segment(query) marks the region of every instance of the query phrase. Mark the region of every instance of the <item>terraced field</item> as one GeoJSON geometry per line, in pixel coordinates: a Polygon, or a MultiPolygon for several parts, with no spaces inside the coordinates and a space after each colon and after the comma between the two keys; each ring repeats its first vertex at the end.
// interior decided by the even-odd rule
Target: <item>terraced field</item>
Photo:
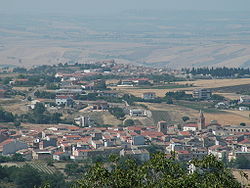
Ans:
{"type": "Polygon", "coordinates": [[[40,171],[45,173],[52,174],[56,173],[56,168],[54,167],[49,166],[43,161],[34,161],[27,163],[28,164],[34,168],[40,171]]]}

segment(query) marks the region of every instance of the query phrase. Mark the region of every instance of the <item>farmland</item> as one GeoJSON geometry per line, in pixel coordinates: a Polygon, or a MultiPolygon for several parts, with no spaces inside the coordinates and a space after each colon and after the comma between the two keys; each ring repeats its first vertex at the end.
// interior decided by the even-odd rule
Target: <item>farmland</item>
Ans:
{"type": "Polygon", "coordinates": [[[45,163],[47,162],[41,161],[34,161],[27,163],[28,164],[32,167],[40,171],[48,174],[52,174],[56,173],[56,171],[55,167],[49,166],[45,163]]]}

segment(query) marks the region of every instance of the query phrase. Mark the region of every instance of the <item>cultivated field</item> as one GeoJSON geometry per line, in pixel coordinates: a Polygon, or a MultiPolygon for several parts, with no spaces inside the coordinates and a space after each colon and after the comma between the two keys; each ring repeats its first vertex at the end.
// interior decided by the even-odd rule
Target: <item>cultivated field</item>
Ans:
{"type": "Polygon", "coordinates": [[[214,88],[230,86],[242,85],[246,84],[250,84],[250,78],[244,78],[240,79],[221,79],[205,80],[187,81],[176,82],[176,83],[181,84],[192,84],[197,87],[200,88],[214,88]]]}
{"type": "MultiPolygon", "coordinates": [[[[194,109],[182,106],[163,104],[154,104],[142,103],[148,106],[150,110],[155,111],[163,111],[167,112],[169,116],[171,121],[178,122],[182,123],[182,117],[185,116],[189,116],[192,120],[197,121],[199,117],[199,109],[194,109]]],[[[204,112],[205,117],[206,119],[206,123],[208,123],[212,121],[212,120],[216,120],[222,125],[238,125],[242,122],[246,122],[245,123],[250,125],[250,123],[249,112],[245,112],[242,114],[238,111],[222,111],[220,112],[215,112],[217,113],[209,112],[204,112]]]]}
{"type": "MultiPolygon", "coordinates": [[[[194,87],[181,88],[163,89],[137,89],[130,87],[112,87],[112,88],[124,93],[129,93],[138,97],[141,97],[143,93],[148,92],[155,92],[158,97],[164,97],[166,93],[166,92],[183,90],[184,91],[190,92],[195,89],[200,88],[211,88],[211,89],[224,87],[235,86],[239,86],[240,88],[240,85],[250,84],[250,78],[245,78],[243,79],[222,79],[206,80],[186,81],[176,82],[176,84],[180,85],[184,85],[188,84],[188,85],[192,84],[194,87]]],[[[239,95],[236,95],[234,92],[230,93],[225,93],[217,92],[218,94],[222,94],[223,96],[227,96],[230,98],[236,99],[239,95]]],[[[237,92],[237,90],[234,91],[237,92]]]]}

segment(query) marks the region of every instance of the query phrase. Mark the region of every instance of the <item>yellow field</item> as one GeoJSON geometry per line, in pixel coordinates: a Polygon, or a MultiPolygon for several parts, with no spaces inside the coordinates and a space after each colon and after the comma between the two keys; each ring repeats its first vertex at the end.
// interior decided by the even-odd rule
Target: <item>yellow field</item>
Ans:
{"type": "Polygon", "coordinates": [[[116,126],[122,123],[123,122],[117,119],[115,119],[117,118],[108,112],[104,112],[106,113],[102,113],[102,116],[101,114],[104,124],[108,124],[111,125],[116,126]]]}
{"type": "Polygon", "coordinates": [[[197,87],[200,88],[213,88],[229,86],[234,86],[239,85],[250,84],[250,78],[244,78],[240,79],[221,79],[205,80],[187,81],[176,82],[176,83],[181,84],[192,84],[197,87]]]}
{"type": "MultiPolygon", "coordinates": [[[[129,93],[138,97],[141,97],[143,93],[148,92],[155,92],[158,97],[164,97],[167,92],[172,91],[178,91],[182,90],[189,91],[189,92],[195,89],[200,88],[214,88],[230,86],[235,86],[239,85],[250,84],[250,78],[245,78],[243,79],[221,79],[207,80],[187,81],[176,82],[176,84],[182,85],[189,84],[193,84],[194,87],[183,88],[165,89],[134,89],[130,87],[113,87],[113,89],[115,89],[118,91],[125,93],[129,93]]],[[[217,93],[219,94],[229,98],[230,99],[238,99],[239,95],[238,95],[234,93],[217,93]]]]}
{"type": "Polygon", "coordinates": [[[77,127],[73,125],[63,124],[38,124],[26,123],[22,123],[21,126],[28,129],[32,130],[33,129],[38,130],[42,130],[46,128],[55,127],[62,127],[60,128],[65,127],[77,127]]]}
{"type": "MultiPolygon", "coordinates": [[[[216,120],[222,125],[238,125],[242,122],[244,122],[248,125],[250,125],[250,121],[249,114],[250,112],[232,111],[223,111],[223,113],[204,113],[206,119],[206,123],[208,123],[212,121],[212,120],[216,120]]],[[[188,116],[193,120],[198,120],[199,116],[199,111],[188,108],[183,107],[174,105],[162,104],[156,104],[142,103],[148,106],[150,110],[154,110],[167,111],[172,117],[176,118],[176,121],[181,121],[182,116],[188,116]]]]}
{"type": "MultiPolygon", "coordinates": [[[[249,180],[245,179],[247,178],[241,177],[240,172],[241,170],[233,169],[235,170],[232,170],[232,172],[234,176],[238,181],[244,185],[248,185],[245,187],[248,188],[250,187],[249,184],[250,186],[250,180],[248,179],[249,180]]],[[[247,174],[248,174],[249,178],[250,177],[250,170],[242,170],[243,172],[247,174]]]]}

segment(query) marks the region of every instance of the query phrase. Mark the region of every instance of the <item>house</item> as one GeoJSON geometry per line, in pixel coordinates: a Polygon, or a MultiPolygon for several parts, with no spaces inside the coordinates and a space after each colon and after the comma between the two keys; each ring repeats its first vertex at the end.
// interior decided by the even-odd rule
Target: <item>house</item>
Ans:
{"type": "Polygon", "coordinates": [[[17,151],[20,150],[29,148],[27,147],[29,146],[25,143],[14,139],[8,139],[0,143],[0,153],[2,153],[2,155],[9,155],[13,154],[17,151]]]}
{"type": "Polygon", "coordinates": [[[51,159],[53,157],[52,152],[53,151],[47,150],[33,150],[32,155],[32,159],[37,160],[51,159]]]}
{"type": "Polygon", "coordinates": [[[94,88],[95,90],[99,90],[106,89],[106,81],[102,79],[97,79],[99,80],[95,80],[94,83],[94,88]]]}
{"type": "Polygon", "coordinates": [[[53,159],[59,161],[69,159],[70,155],[69,153],[65,152],[55,152],[53,155],[53,159]]]}
{"type": "Polygon", "coordinates": [[[185,150],[180,150],[175,152],[176,154],[177,159],[181,161],[189,161],[193,158],[193,154],[189,151],[185,150]]]}
{"type": "Polygon", "coordinates": [[[122,79],[121,84],[116,85],[119,87],[120,86],[133,86],[134,84],[132,80],[123,80],[122,79]]]}
{"type": "Polygon", "coordinates": [[[77,118],[74,119],[75,123],[81,127],[89,127],[90,125],[90,117],[84,116],[79,116],[81,117],[77,118]]]}
{"type": "Polygon", "coordinates": [[[144,136],[137,135],[139,136],[132,136],[132,145],[145,145],[145,140],[144,136]]]}
{"type": "Polygon", "coordinates": [[[157,124],[157,128],[158,132],[163,132],[161,133],[167,134],[168,132],[168,126],[166,121],[159,121],[157,124]]]}
{"type": "Polygon", "coordinates": [[[133,117],[137,116],[142,117],[147,116],[146,111],[142,109],[131,109],[129,113],[131,117],[132,115],[132,117],[135,116],[133,117]]]}
{"type": "Polygon", "coordinates": [[[150,159],[150,155],[148,151],[145,149],[122,149],[120,152],[120,156],[127,156],[138,159],[139,160],[143,162],[148,161],[150,159]]]}
{"type": "Polygon", "coordinates": [[[98,96],[107,97],[112,97],[117,98],[118,97],[118,93],[114,91],[104,91],[99,93],[98,92],[98,96]]]}
{"type": "Polygon", "coordinates": [[[220,109],[228,109],[229,108],[229,104],[225,102],[220,102],[216,104],[215,107],[215,108],[220,109]]]}
{"type": "Polygon", "coordinates": [[[244,105],[242,104],[246,105],[250,105],[250,96],[240,96],[240,99],[238,103],[244,105]]]}
{"type": "Polygon", "coordinates": [[[92,140],[91,143],[94,148],[97,149],[104,146],[103,141],[101,140],[92,140]]]}
{"type": "Polygon", "coordinates": [[[150,83],[148,78],[139,78],[137,79],[131,79],[134,84],[139,85],[149,85],[150,83]]]}
{"type": "Polygon", "coordinates": [[[83,90],[81,89],[60,89],[56,91],[56,96],[65,96],[70,97],[74,99],[77,95],[81,95],[83,92],[83,90]]]}
{"type": "Polygon", "coordinates": [[[69,106],[73,105],[74,102],[72,98],[68,96],[56,96],[56,104],[58,105],[62,105],[69,106]]]}
{"type": "Polygon", "coordinates": [[[249,111],[249,107],[241,106],[239,107],[239,111],[249,111]]]}
{"type": "Polygon", "coordinates": [[[93,110],[107,110],[109,107],[108,103],[104,101],[94,101],[96,102],[92,103],[92,106],[93,110]]]}
{"type": "Polygon", "coordinates": [[[193,94],[193,98],[204,100],[207,100],[211,98],[212,94],[211,90],[207,89],[196,89],[194,90],[192,96],[193,94]]]}
{"type": "Polygon", "coordinates": [[[79,149],[81,150],[77,150],[73,151],[71,157],[70,155],[70,159],[75,160],[82,160],[92,158],[97,156],[102,155],[103,151],[102,150],[88,149],[79,149]]]}
{"type": "Polygon", "coordinates": [[[3,142],[3,141],[8,139],[9,137],[9,131],[6,129],[0,129],[0,143],[3,142]]]}
{"type": "Polygon", "coordinates": [[[147,93],[143,93],[142,98],[145,100],[154,100],[156,97],[156,93],[154,92],[145,92],[147,93]]]}
{"type": "Polygon", "coordinates": [[[34,110],[37,103],[41,103],[41,100],[32,100],[28,106],[29,108],[33,110],[33,108],[34,110]]]}
{"type": "Polygon", "coordinates": [[[200,159],[199,160],[204,158],[204,157],[208,155],[208,152],[206,148],[204,147],[193,147],[191,148],[192,158],[200,159]]]}
{"type": "Polygon", "coordinates": [[[17,153],[21,154],[24,159],[28,160],[32,160],[32,150],[28,148],[29,149],[25,149],[19,150],[15,153],[17,153]]]}
{"type": "Polygon", "coordinates": [[[198,129],[198,124],[194,123],[188,123],[183,126],[183,131],[197,131],[198,129]]]}
{"type": "Polygon", "coordinates": [[[55,137],[46,137],[46,139],[42,140],[41,141],[39,144],[39,149],[42,149],[52,146],[56,147],[57,145],[57,138],[55,137]]]}
{"type": "Polygon", "coordinates": [[[250,127],[246,126],[226,126],[224,127],[228,132],[233,133],[249,133],[250,131],[250,127]]]}
{"type": "Polygon", "coordinates": [[[28,82],[30,81],[27,79],[15,79],[12,81],[10,81],[10,84],[13,85],[24,85],[28,82]]]}
{"type": "Polygon", "coordinates": [[[7,90],[3,89],[0,89],[0,98],[4,98],[7,90]]]}

